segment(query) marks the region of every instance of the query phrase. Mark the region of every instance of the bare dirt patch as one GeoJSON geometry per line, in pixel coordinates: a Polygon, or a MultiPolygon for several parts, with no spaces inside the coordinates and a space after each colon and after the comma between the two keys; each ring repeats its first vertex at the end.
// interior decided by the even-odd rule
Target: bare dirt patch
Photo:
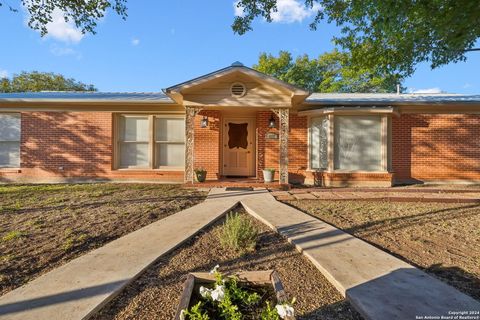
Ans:
{"type": "Polygon", "coordinates": [[[142,184],[69,184],[71,185],[0,186],[0,295],[5,293],[58,266],[106,243],[160,219],[203,201],[207,194],[192,189],[186,190],[174,185],[142,184]]]}
{"type": "Polygon", "coordinates": [[[287,203],[373,244],[420,268],[475,298],[480,300],[480,204],[409,203],[374,202],[362,201],[339,201],[301,200],[299,201],[287,201],[287,203]]]}
{"type": "Polygon", "coordinates": [[[480,184],[415,184],[411,185],[408,185],[396,187],[394,188],[397,189],[423,188],[433,189],[446,190],[476,190],[480,190],[480,184]]]}
{"type": "Polygon", "coordinates": [[[275,232],[246,214],[242,209],[236,209],[247,215],[259,230],[259,239],[255,251],[241,255],[224,249],[219,242],[218,235],[222,221],[217,223],[171,253],[163,257],[151,267],[138,279],[125,289],[122,294],[101,310],[93,319],[97,320],[116,319],[173,319],[183,288],[183,284],[189,272],[204,272],[212,269],[218,263],[222,273],[273,269],[278,272],[287,293],[291,298],[295,297],[297,301],[294,306],[299,319],[362,319],[359,315],[331,284],[327,281],[319,271],[290,244],[275,232]]]}

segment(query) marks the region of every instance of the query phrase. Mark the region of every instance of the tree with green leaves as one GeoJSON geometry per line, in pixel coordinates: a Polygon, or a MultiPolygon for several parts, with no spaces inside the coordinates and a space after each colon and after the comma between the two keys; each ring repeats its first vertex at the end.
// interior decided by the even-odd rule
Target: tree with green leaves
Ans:
{"type": "MultiPolygon", "coordinates": [[[[351,52],[352,64],[365,68],[380,67],[387,73],[408,76],[413,73],[417,64],[421,62],[429,62],[432,68],[453,62],[466,61],[466,51],[480,51],[475,45],[480,36],[480,0],[403,0],[387,1],[365,0],[346,1],[342,0],[302,0],[307,8],[320,7],[309,27],[315,31],[323,22],[334,23],[341,28],[341,34],[333,39],[334,43],[347,51],[351,52]]],[[[232,28],[237,34],[243,34],[251,30],[253,21],[258,17],[262,17],[268,22],[272,22],[272,13],[277,10],[277,0],[239,0],[236,5],[243,10],[243,14],[235,18],[232,28]]]]}
{"type": "MultiPolygon", "coordinates": [[[[430,62],[432,69],[453,62],[463,61],[467,59],[466,53],[472,51],[480,51],[475,45],[480,37],[480,0],[398,0],[394,1],[360,0],[351,1],[339,0],[297,0],[303,2],[307,8],[320,8],[309,26],[314,30],[323,22],[333,23],[340,27],[341,34],[333,38],[334,43],[347,51],[351,52],[352,64],[366,68],[378,67],[387,73],[400,75],[404,77],[412,75],[418,62],[430,62]]],[[[20,0],[18,5],[25,8],[28,13],[28,23],[31,28],[40,30],[42,35],[48,33],[47,24],[51,21],[54,10],[60,10],[66,21],[71,21],[83,32],[95,33],[96,22],[103,17],[108,10],[114,11],[125,20],[127,16],[126,0],[96,0],[82,1],[60,0],[20,0]]],[[[277,0],[239,0],[235,3],[243,12],[242,16],[237,16],[232,25],[233,31],[241,35],[252,30],[252,24],[256,17],[263,17],[268,22],[272,22],[272,13],[277,10],[277,0]]],[[[7,0],[0,0],[0,6],[8,7],[13,11],[19,11],[19,8],[7,4],[7,0]]]]}
{"type": "Polygon", "coordinates": [[[63,15],[66,22],[72,21],[76,27],[80,29],[82,33],[95,33],[95,29],[99,20],[103,18],[108,10],[112,10],[125,20],[127,16],[127,9],[126,4],[127,0],[83,0],[79,1],[65,0],[19,0],[19,7],[14,6],[5,0],[0,0],[0,7],[8,7],[9,11],[18,12],[21,6],[28,12],[28,23],[29,27],[35,30],[40,30],[42,37],[48,33],[47,24],[52,21],[52,17],[55,10],[59,10],[63,15]]]}
{"type": "Polygon", "coordinates": [[[366,93],[383,92],[396,92],[396,85],[400,83],[402,79],[398,76],[386,74],[378,68],[369,68],[365,67],[359,68],[351,64],[351,58],[349,53],[334,50],[323,54],[316,59],[311,59],[306,55],[299,56],[293,60],[291,53],[282,50],[277,57],[270,54],[262,53],[259,57],[258,63],[252,67],[259,71],[270,75],[289,83],[303,88],[313,92],[362,92],[366,93]]]}
{"type": "Polygon", "coordinates": [[[33,71],[34,72],[23,72],[19,74],[15,74],[11,79],[5,77],[5,78],[0,79],[0,92],[27,92],[50,91],[98,91],[93,84],[85,84],[72,78],[65,78],[62,74],[49,73],[33,71]]]}

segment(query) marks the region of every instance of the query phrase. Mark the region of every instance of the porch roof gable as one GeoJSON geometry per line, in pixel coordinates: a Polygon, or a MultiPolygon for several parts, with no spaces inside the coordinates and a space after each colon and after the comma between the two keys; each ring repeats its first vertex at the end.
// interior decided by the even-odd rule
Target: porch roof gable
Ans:
{"type": "MultiPolygon", "coordinates": [[[[275,92],[272,91],[272,98],[280,93],[289,99],[288,104],[297,104],[302,102],[311,94],[309,92],[271,76],[245,66],[238,61],[229,66],[212,72],[164,89],[164,92],[175,101],[180,104],[184,104],[185,96],[193,92],[198,89],[202,89],[208,88],[209,84],[213,85],[224,79],[230,79],[236,75],[246,81],[256,82],[270,88],[274,89],[275,92]]],[[[238,102],[242,106],[242,101],[235,101],[222,99],[219,103],[234,104],[238,102]]]]}
{"type": "Polygon", "coordinates": [[[277,86],[282,87],[292,92],[297,94],[310,95],[308,91],[283,81],[279,79],[269,75],[263,73],[249,67],[245,66],[240,62],[236,61],[229,66],[212,72],[175,85],[169,87],[163,90],[168,94],[174,92],[181,92],[181,91],[201,84],[217,78],[232,72],[239,71],[255,78],[258,78],[269,83],[277,86]]]}

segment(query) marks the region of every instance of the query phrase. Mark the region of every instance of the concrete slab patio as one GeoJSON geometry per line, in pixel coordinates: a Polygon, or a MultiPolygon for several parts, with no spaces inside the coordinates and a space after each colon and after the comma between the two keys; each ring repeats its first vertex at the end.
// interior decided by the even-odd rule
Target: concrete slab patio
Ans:
{"type": "Polygon", "coordinates": [[[114,297],[130,282],[162,255],[178,246],[208,224],[213,222],[238,203],[242,204],[248,212],[279,232],[297,247],[349,300],[366,319],[414,319],[418,316],[438,316],[460,311],[480,311],[479,302],[408,264],[371,245],[302,212],[279,202],[266,190],[260,188],[253,191],[228,191],[213,188],[205,202],[159,221],[112,242],[36,279],[24,286],[0,297],[0,319],[86,319],[114,297]]]}

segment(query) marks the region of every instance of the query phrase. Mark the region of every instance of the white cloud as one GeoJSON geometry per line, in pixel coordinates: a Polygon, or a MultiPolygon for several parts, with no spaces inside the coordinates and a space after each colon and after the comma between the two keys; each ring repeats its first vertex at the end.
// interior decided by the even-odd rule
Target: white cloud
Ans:
{"type": "MultiPolygon", "coordinates": [[[[271,14],[272,21],[279,23],[288,23],[301,22],[305,19],[311,17],[317,13],[321,9],[321,5],[315,1],[312,8],[307,8],[301,1],[297,0],[277,0],[277,11],[273,11],[271,14]]],[[[234,12],[236,16],[244,16],[243,8],[237,7],[238,1],[234,1],[234,12]]]]}
{"type": "Polygon", "coordinates": [[[320,9],[320,5],[316,2],[312,8],[306,7],[297,0],[277,0],[277,11],[271,13],[272,20],[275,22],[289,23],[298,22],[302,22],[303,20],[312,16],[320,9]]]}
{"type": "Polygon", "coordinates": [[[136,38],[133,38],[131,42],[132,46],[136,46],[140,44],[140,40],[136,38]]]}
{"type": "Polygon", "coordinates": [[[58,56],[73,56],[77,58],[77,59],[81,59],[82,57],[81,53],[69,47],[63,47],[55,45],[54,45],[50,47],[50,51],[53,55],[58,56]]]}
{"type": "Polygon", "coordinates": [[[472,86],[472,84],[471,84],[467,82],[467,83],[464,84],[463,87],[465,89],[471,88],[472,86]]]}
{"type": "Polygon", "coordinates": [[[243,7],[238,7],[238,2],[240,1],[234,1],[233,5],[234,7],[234,15],[237,16],[243,17],[244,16],[244,12],[243,7]]]}
{"type": "Polygon", "coordinates": [[[0,69],[0,79],[3,78],[9,77],[7,76],[9,75],[7,70],[0,69]]]}
{"type": "Polygon", "coordinates": [[[47,37],[55,39],[61,41],[69,43],[77,43],[81,41],[84,36],[81,31],[77,29],[71,21],[67,22],[65,21],[64,16],[61,10],[55,9],[52,14],[52,21],[47,24],[46,27],[48,32],[47,37]]]}
{"type": "Polygon", "coordinates": [[[441,89],[437,87],[432,87],[434,88],[426,88],[422,89],[410,88],[406,91],[409,93],[413,93],[416,94],[421,93],[426,94],[443,93],[445,92],[441,90],[441,89]]]}

